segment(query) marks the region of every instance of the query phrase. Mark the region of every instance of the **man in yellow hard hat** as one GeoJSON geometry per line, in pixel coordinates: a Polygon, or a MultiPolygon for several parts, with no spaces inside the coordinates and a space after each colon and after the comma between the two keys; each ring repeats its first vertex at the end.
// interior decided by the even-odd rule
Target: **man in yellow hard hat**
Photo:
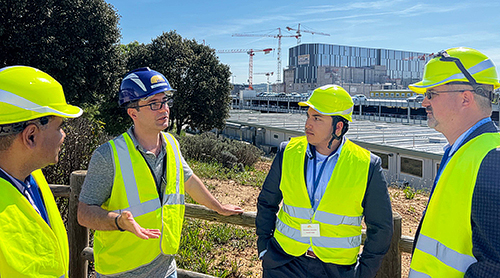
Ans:
{"type": "Polygon", "coordinates": [[[96,149],[91,159],[88,172],[79,198],[78,219],[80,224],[95,230],[94,243],[95,267],[99,277],[130,278],[150,277],[177,278],[176,265],[174,257],[179,247],[184,217],[184,193],[186,192],[197,202],[224,215],[240,214],[244,211],[240,207],[228,204],[219,204],[183,159],[178,141],[170,134],[162,131],[168,127],[172,93],[174,91],[163,74],[145,67],[130,71],[122,81],[119,94],[119,105],[125,109],[135,124],[121,135],[96,149]]]}
{"type": "Polygon", "coordinates": [[[384,255],[388,250],[393,231],[392,222],[392,212],[385,179],[382,172],[381,159],[353,143],[344,136],[348,129],[348,122],[352,120],[353,103],[349,94],[341,87],[334,85],[326,85],[315,90],[306,102],[299,102],[300,106],[308,106],[305,136],[297,137],[281,144],[258,198],[256,225],[258,238],[258,252],[262,261],[264,277],[284,277],[288,278],[301,277],[375,277],[384,255]],[[358,260],[361,242],[361,222],[364,217],[367,228],[367,237],[362,253],[358,260]]]}
{"type": "Polygon", "coordinates": [[[498,277],[500,273],[500,233],[498,229],[498,219],[500,219],[500,133],[490,117],[492,113],[492,102],[498,102],[498,96],[494,94],[494,90],[500,87],[495,66],[489,58],[480,52],[471,48],[459,47],[440,52],[425,65],[423,81],[408,86],[414,91],[425,96],[422,106],[426,108],[429,126],[442,133],[448,139],[427,207],[417,232],[409,277],[498,277]]]}
{"type": "Polygon", "coordinates": [[[58,153],[66,135],[61,127],[65,118],[75,118],[82,114],[82,109],[67,104],[61,85],[49,75],[35,68],[24,66],[13,66],[0,69],[0,277],[5,278],[32,277],[63,277],[68,275],[69,257],[67,234],[56,203],[49,187],[40,169],[58,161],[58,153]]]}

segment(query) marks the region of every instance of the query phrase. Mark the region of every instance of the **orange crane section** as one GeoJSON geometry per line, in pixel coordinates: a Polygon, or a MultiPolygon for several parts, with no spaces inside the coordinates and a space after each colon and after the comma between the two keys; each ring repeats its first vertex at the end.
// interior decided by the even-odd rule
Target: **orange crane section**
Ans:
{"type": "Polygon", "coordinates": [[[249,89],[253,91],[253,56],[254,56],[256,52],[264,52],[264,54],[267,54],[275,50],[272,48],[267,48],[259,50],[249,49],[239,49],[221,50],[217,50],[217,53],[245,53],[249,55],[249,76],[248,80],[249,84],[249,89]]]}

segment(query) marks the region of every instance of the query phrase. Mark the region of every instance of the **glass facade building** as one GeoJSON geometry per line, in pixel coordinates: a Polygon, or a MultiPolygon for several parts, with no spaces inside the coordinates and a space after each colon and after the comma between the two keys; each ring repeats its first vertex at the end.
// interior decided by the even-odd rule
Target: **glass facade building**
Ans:
{"type": "Polygon", "coordinates": [[[315,44],[300,44],[289,49],[289,67],[295,69],[294,83],[318,83],[318,67],[337,67],[360,68],[379,66],[385,66],[387,73],[388,82],[399,80],[400,84],[407,84],[422,79],[424,66],[429,58],[427,53],[423,53],[395,50],[359,47],[339,45],[313,43],[315,44]]]}

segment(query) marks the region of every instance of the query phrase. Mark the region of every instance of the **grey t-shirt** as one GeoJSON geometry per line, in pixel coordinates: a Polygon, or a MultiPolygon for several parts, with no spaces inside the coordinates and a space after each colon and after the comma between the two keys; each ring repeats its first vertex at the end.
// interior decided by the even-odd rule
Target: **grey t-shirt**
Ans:
{"type": "MultiPolygon", "coordinates": [[[[110,198],[114,177],[114,170],[112,149],[109,143],[105,143],[96,149],[90,161],[88,171],[78,200],[89,205],[95,205],[100,206],[110,198]]],[[[174,256],[160,255],[150,263],[128,272],[109,276],[103,275],[98,275],[98,277],[130,278],[133,277],[158,277],[160,278],[167,277],[175,271],[176,267],[174,256]]],[[[166,143],[162,135],[162,149],[158,156],[153,153],[145,151],[143,147],[138,142],[133,133],[133,126],[127,132],[136,147],[143,155],[147,163],[154,173],[154,176],[157,186],[161,188],[161,193],[163,194],[166,184],[162,178],[163,174],[163,161],[166,155],[165,147],[166,143]]],[[[184,172],[184,180],[187,181],[193,174],[192,170],[181,155],[181,159],[184,172]]]]}

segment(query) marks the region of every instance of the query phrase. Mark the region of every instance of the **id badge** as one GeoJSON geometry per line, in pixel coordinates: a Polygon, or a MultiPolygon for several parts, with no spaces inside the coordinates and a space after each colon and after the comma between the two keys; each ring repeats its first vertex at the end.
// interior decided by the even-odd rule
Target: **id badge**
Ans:
{"type": "Polygon", "coordinates": [[[301,237],[320,237],[320,225],[318,224],[301,224],[301,237]]]}

